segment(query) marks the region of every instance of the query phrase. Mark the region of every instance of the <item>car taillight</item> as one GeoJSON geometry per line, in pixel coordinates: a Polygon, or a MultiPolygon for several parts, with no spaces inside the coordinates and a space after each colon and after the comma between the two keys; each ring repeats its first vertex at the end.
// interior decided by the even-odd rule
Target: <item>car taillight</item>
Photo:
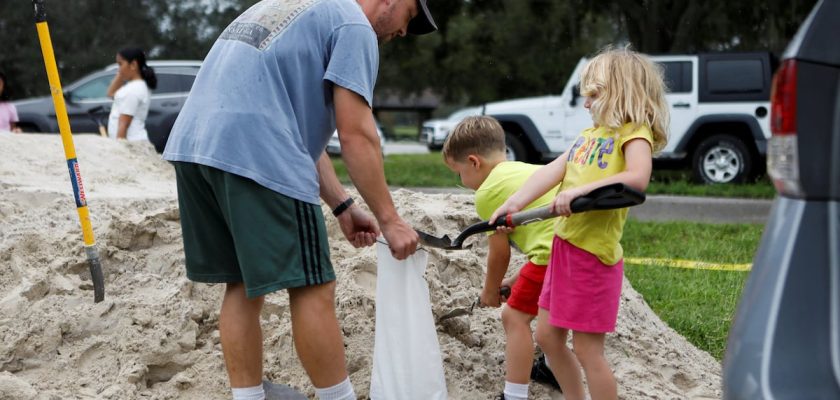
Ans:
{"type": "Polygon", "coordinates": [[[802,193],[800,181],[796,124],[796,107],[797,93],[796,80],[797,65],[794,59],[784,61],[774,77],[771,95],[771,117],[770,121],[772,136],[768,143],[767,158],[767,170],[778,193],[785,195],[800,197],[802,193]]]}

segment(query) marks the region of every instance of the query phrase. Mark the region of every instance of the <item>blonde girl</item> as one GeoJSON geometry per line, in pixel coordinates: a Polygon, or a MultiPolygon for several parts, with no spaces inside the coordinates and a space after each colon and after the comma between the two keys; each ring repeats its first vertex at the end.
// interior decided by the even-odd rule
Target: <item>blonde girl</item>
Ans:
{"type": "Polygon", "coordinates": [[[570,201],[603,185],[620,182],[642,191],[648,186],[652,168],[652,154],[665,146],[669,117],[661,69],[645,56],[627,49],[607,48],[590,60],[581,74],[581,94],[586,97],[584,105],[592,114],[593,126],[583,131],[570,149],[549,164],[541,168],[491,216],[491,220],[519,210],[557,185],[561,185],[551,207],[558,214],[551,254],[539,302],[536,340],[550,361],[550,368],[562,388],[567,400],[581,400],[585,398],[585,391],[580,371],[582,367],[593,400],[617,399],[617,385],[610,366],[605,357],[605,334],[615,329],[623,275],[623,253],[620,241],[628,209],[593,211],[571,215],[570,201]],[[566,346],[568,333],[572,332],[573,351],[566,346]]]}

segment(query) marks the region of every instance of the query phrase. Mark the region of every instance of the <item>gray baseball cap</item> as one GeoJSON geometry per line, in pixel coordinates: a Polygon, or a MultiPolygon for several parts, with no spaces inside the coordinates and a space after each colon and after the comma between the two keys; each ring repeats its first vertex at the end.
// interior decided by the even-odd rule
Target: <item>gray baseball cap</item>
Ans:
{"type": "Polygon", "coordinates": [[[407,32],[416,35],[421,35],[433,32],[438,29],[429,10],[427,4],[427,0],[417,0],[418,9],[418,13],[409,23],[407,32]]]}

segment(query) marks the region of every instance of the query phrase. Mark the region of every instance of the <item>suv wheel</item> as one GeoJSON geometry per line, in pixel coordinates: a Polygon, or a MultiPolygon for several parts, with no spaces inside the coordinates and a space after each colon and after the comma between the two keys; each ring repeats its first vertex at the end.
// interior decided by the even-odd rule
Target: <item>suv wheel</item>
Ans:
{"type": "Polygon", "coordinates": [[[692,168],[695,181],[702,183],[716,184],[725,183],[743,183],[749,177],[753,167],[752,155],[742,141],[733,136],[721,134],[712,136],[703,140],[699,145],[694,153],[692,168]]]}
{"type": "Polygon", "coordinates": [[[518,161],[527,162],[527,149],[521,140],[517,138],[517,137],[510,133],[505,133],[506,159],[510,161],[518,161]]]}

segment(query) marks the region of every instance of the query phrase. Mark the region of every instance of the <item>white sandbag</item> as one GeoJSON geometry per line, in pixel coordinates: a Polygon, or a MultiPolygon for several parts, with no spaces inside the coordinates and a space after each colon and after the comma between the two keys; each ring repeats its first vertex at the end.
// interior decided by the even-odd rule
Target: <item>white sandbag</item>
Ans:
{"type": "Polygon", "coordinates": [[[423,276],[427,265],[428,253],[421,250],[405,260],[400,261],[393,258],[387,245],[377,243],[378,270],[377,275],[376,310],[374,357],[370,393],[371,400],[445,400],[447,396],[446,384],[440,349],[431,308],[428,286],[423,276]]]}

